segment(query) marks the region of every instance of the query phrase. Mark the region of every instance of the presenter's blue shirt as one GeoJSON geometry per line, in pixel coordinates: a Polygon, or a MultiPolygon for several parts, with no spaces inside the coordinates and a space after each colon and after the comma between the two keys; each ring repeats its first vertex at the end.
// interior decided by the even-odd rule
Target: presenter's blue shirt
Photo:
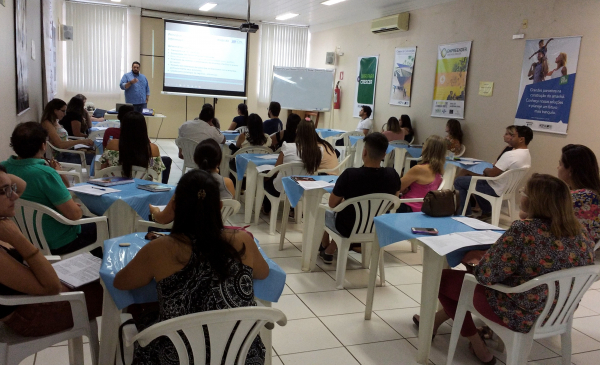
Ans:
{"type": "Polygon", "coordinates": [[[150,91],[148,81],[146,77],[142,74],[135,75],[133,72],[129,72],[124,74],[120,82],[120,88],[125,91],[125,99],[126,103],[135,104],[142,104],[146,103],[146,96],[150,95],[150,91]],[[138,78],[138,82],[134,84],[131,84],[129,88],[125,89],[125,84],[133,79],[138,78]]]}

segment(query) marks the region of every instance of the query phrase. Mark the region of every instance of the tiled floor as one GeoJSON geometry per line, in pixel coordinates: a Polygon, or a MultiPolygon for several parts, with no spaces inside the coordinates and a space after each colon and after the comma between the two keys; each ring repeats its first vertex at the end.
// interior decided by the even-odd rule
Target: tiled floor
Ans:
{"type": "MultiPolygon", "coordinates": [[[[342,364],[382,365],[387,364],[416,364],[417,328],[413,325],[411,316],[419,311],[421,273],[422,269],[420,253],[411,253],[409,242],[401,242],[388,247],[385,257],[386,275],[386,286],[376,288],[373,318],[369,322],[363,319],[365,305],[368,270],[362,269],[359,256],[354,254],[348,260],[345,290],[335,290],[335,263],[326,266],[320,259],[315,272],[308,273],[300,271],[301,225],[289,224],[284,250],[278,251],[279,233],[272,236],[268,234],[269,226],[264,216],[258,225],[253,225],[248,229],[258,238],[264,251],[288,273],[285,291],[279,301],[272,306],[285,312],[289,323],[283,327],[276,327],[273,334],[273,364],[297,365],[342,364]]],[[[600,351],[600,281],[585,295],[575,315],[572,334],[573,346],[572,363],[578,365],[599,365],[600,351]]],[[[560,337],[535,341],[529,359],[529,364],[548,365],[561,364],[560,351],[560,337]]],[[[68,364],[67,346],[63,344],[42,351],[22,362],[27,365],[68,364]]],[[[442,327],[433,341],[430,359],[433,365],[445,364],[451,328],[449,323],[442,327]]],[[[182,161],[177,156],[177,149],[172,140],[158,140],[162,153],[172,156],[174,162],[169,183],[176,183],[181,175],[182,161]]],[[[466,339],[460,339],[454,364],[476,365],[480,363],[468,352],[466,339]]],[[[230,218],[230,224],[239,225],[243,224],[243,214],[238,214],[230,218]]],[[[90,364],[89,349],[85,344],[86,364],[90,364]]],[[[505,359],[505,355],[496,353],[500,360],[505,359]]],[[[493,349],[496,344],[492,341],[488,345],[493,349]]]]}

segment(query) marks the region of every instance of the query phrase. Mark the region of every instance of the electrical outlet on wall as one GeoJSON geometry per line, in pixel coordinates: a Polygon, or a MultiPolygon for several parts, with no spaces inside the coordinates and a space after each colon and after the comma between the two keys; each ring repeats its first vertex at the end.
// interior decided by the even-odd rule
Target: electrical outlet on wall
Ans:
{"type": "Polygon", "coordinates": [[[522,29],[527,29],[528,25],[528,21],[529,20],[525,19],[522,21],[521,28],[522,29]]]}

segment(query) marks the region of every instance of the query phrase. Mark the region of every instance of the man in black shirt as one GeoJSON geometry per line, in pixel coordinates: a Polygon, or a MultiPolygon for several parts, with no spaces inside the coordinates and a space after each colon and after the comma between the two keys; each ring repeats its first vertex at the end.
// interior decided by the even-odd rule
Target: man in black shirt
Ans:
{"type": "Polygon", "coordinates": [[[277,102],[271,102],[269,106],[268,113],[270,119],[263,121],[263,129],[265,134],[271,135],[282,130],[283,130],[283,122],[279,119],[279,115],[281,110],[281,105],[277,102]]]}
{"type": "MultiPolygon", "coordinates": [[[[362,155],[364,166],[359,168],[348,168],[339,176],[329,200],[329,207],[334,208],[345,200],[365,195],[379,193],[385,193],[399,196],[401,184],[399,174],[391,167],[384,168],[380,166],[388,147],[388,139],[382,134],[377,132],[367,135],[364,139],[364,149],[362,155]]],[[[355,222],[356,215],[354,207],[350,206],[337,213],[327,211],[325,217],[325,223],[327,227],[339,233],[344,237],[349,237],[355,222]]],[[[333,240],[329,243],[329,235],[324,233],[321,244],[320,255],[326,264],[331,264],[337,245],[333,240]]]]}

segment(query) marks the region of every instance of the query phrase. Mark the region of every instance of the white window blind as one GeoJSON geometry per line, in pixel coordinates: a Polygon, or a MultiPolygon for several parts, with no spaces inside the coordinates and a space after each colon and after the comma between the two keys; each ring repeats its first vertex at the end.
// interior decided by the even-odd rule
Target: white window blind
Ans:
{"type": "Polygon", "coordinates": [[[258,99],[259,103],[266,104],[270,102],[273,66],[292,67],[306,67],[308,48],[308,44],[309,32],[307,27],[297,27],[263,23],[261,26],[259,80],[259,92],[258,99]]]}
{"type": "Polygon", "coordinates": [[[66,5],[66,23],[73,26],[74,32],[73,41],[66,41],[66,88],[68,92],[81,93],[116,94],[121,93],[119,83],[122,76],[126,71],[127,43],[127,7],[95,5],[68,1],[66,5]]]}

